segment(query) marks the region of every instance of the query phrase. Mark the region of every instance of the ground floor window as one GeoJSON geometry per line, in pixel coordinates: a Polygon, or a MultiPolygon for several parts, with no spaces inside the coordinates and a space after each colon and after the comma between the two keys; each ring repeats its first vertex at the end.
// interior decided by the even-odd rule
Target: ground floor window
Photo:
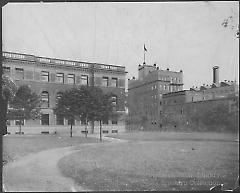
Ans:
{"type": "Polygon", "coordinates": [[[84,121],[83,119],[81,122],[81,125],[85,125],[86,123],[85,119],[84,121]]]}
{"type": "Polygon", "coordinates": [[[42,114],[41,117],[41,125],[49,125],[49,114],[42,114]]]}
{"type": "Polygon", "coordinates": [[[86,119],[85,118],[81,118],[80,121],[81,121],[81,125],[85,125],[86,123],[86,119]]]}
{"type": "Polygon", "coordinates": [[[117,120],[112,120],[112,124],[117,124],[117,120]]]}
{"type": "Polygon", "coordinates": [[[73,119],[69,119],[68,121],[68,125],[71,125],[72,122],[72,125],[75,125],[75,120],[73,119]]]}
{"type": "Polygon", "coordinates": [[[108,120],[106,119],[105,118],[102,122],[102,123],[107,125],[108,124],[108,120]]]}
{"type": "Polygon", "coordinates": [[[64,117],[61,115],[57,115],[56,118],[57,125],[64,125],[64,117]]]}
{"type": "Polygon", "coordinates": [[[15,125],[24,125],[24,120],[15,120],[15,125]]]}

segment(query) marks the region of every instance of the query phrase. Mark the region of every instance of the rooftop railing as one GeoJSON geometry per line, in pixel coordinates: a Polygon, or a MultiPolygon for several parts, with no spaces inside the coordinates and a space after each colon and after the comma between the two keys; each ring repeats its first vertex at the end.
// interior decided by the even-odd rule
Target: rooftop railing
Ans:
{"type": "Polygon", "coordinates": [[[22,60],[29,61],[33,61],[42,63],[46,63],[60,65],[72,66],[76,67],[89,68],[93,66],[98,69],[104,69],[116,71],[120,71],[125,72],[125,68],[124,66],[120,66],[104,64],[95,63],[83,62],[74,61],[57,59],[51,58],[42,57],[38,57],[33,55],[22,54],[10,52],[3,52],[2,55],[3,57],[8,58],[22,60]]]}

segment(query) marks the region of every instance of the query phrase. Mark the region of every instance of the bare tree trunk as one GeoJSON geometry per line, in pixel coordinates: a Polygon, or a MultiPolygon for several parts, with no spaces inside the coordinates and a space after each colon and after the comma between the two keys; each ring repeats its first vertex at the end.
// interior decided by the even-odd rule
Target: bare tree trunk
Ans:
{"type": "Polygon", "coordinates": [[[2,118],[2,123],[4,124],[1,124],[3,128],[1,131],[2,131],[2,135],[8,134],[7,133],[7,123],[6,125],[7,121],[7,113],[8,101],[3,99],[2,101],[1,99],[3,106],[3,110],[1,114],[2,118]]]}
{"type": "Polygon", "coordinates": [[[20,120],[19,130],[19,134],[21,134],[21,130],[22,120],[20,120]]]}
{"type": "Polygon", "coordinates": [[[72,137],[72,123],[71,121],[70,133],[70,137],[72,137]]]}
{"type": "Polygon", "coordinates": [[[91,123],[91,134],[95,133],[94,132],[94,121],[89,122],[91,123]]]}
{"type": "Polygon", "coordinates": [[[102,141],[102,124],[100,119],[100,141],[102,141]]]}
{"type": "Polygon", "coordinates": [[[86,117],[85,128],[85,136],[87,139],[87,119],[86,117]]]}

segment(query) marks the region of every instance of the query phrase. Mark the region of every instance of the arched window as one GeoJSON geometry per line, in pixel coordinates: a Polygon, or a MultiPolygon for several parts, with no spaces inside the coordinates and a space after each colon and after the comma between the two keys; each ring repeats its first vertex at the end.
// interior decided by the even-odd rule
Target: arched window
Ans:
{"type": "Polygon", "coordinates": [[[41,99],[43,107],[49,107],[49,93],[47,91],[43,91],[41,95],[41,99]]]}

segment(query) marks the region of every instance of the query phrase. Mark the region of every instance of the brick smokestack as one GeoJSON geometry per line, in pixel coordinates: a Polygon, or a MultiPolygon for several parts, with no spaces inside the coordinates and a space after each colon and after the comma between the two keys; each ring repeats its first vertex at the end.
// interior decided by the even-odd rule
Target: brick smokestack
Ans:
{"type": "Polygon", "coordinates": [[[214,66],[213,69],[213,83],[218,84],[219,84],[219,66],[214,66]]]}

